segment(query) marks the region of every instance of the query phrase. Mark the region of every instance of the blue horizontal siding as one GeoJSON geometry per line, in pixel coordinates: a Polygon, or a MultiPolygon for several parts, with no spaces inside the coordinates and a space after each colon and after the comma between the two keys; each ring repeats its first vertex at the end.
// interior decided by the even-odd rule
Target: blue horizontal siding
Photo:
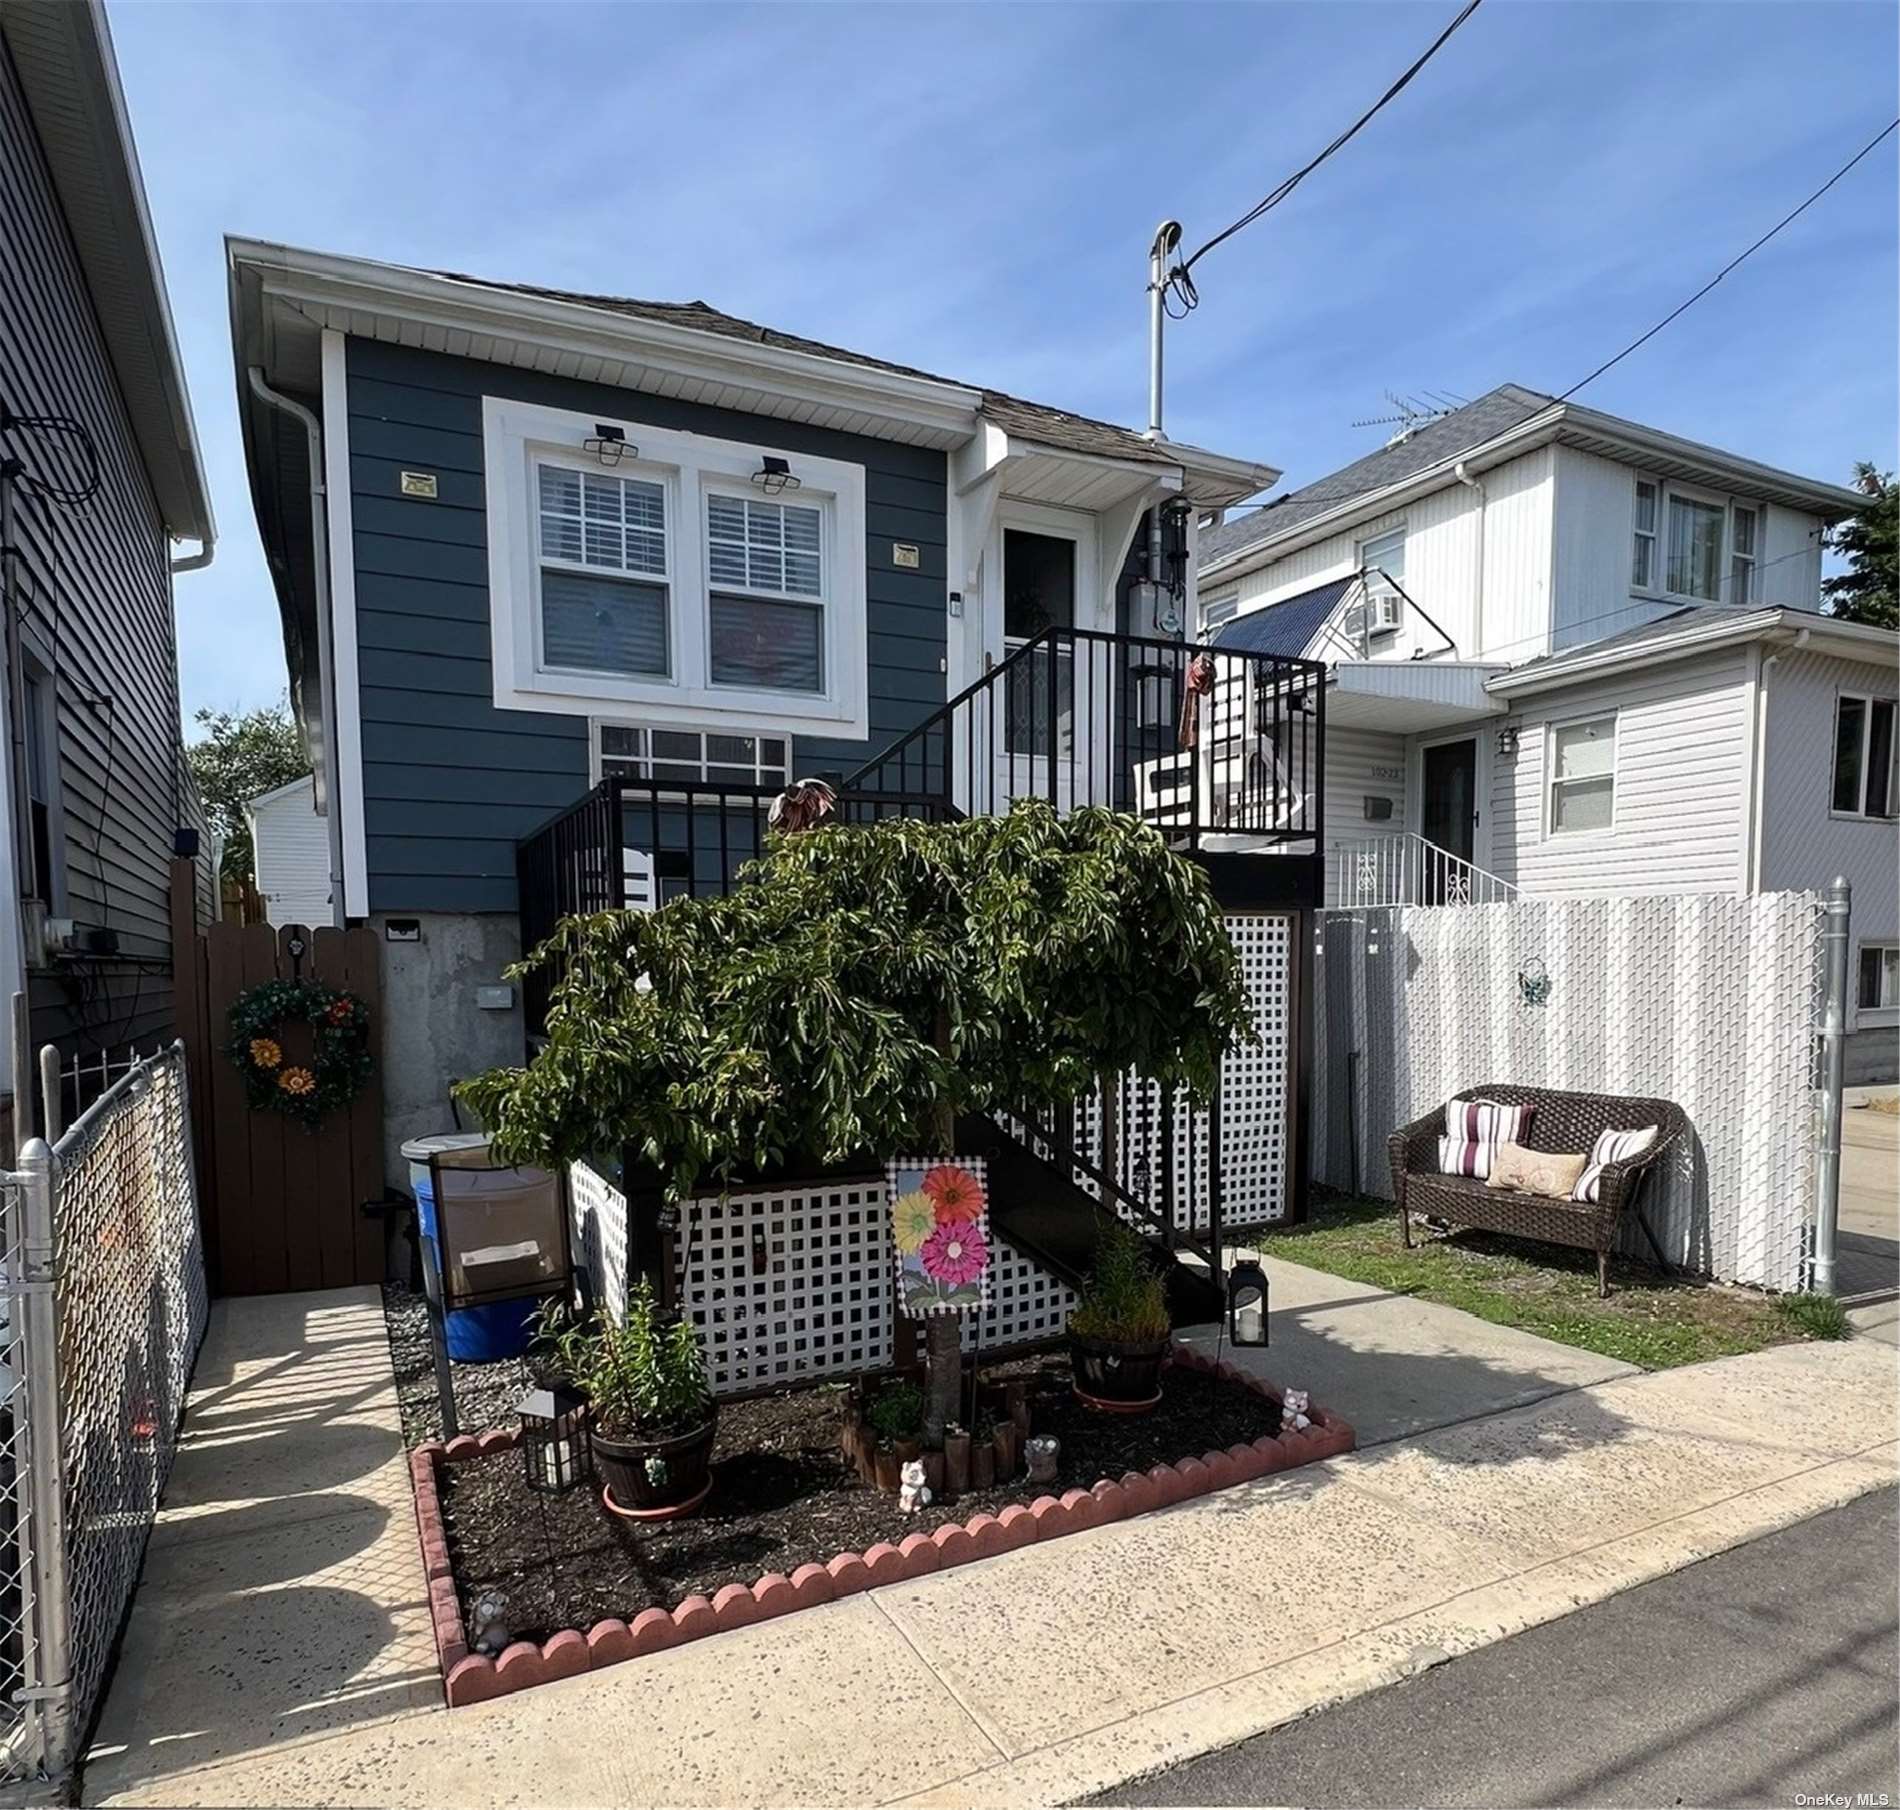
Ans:
{"type": "Polygon", "coordinates": [[[482,399],[490,395],[858,463],[865,472],[869,739],[795,738],[793,761],[798,772],[848,772],[924,719],[944,701],[946,541],[944,456],[935,451],[351,337],[346,358],[370,910],[513,911],[515,842],[585,791],[589,764],[585,718],[494,708],[487,578],[482,399]],[[400,494],[403,470],[433,473],[439,495],[427,501],[400,494]],[[895,565],[895,543],[917,548],[917,568],[895,565]]]}

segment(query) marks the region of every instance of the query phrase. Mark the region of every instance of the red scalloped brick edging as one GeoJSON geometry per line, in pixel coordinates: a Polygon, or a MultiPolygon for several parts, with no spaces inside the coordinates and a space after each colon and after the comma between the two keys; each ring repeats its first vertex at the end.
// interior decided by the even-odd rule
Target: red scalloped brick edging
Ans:
{"type": "MultiPolygon", "coordinates": [[[[823,1566],[805,1563],[790,1574],[768,1573],[751,1585],[725,1584],[710,1599],[692,1594],[670,1611],[649,1606],[629,1622],[609,1617],[586,1631],[565,1628],[541,1644],[518,1640],[494,1659],[468,1651],[437,1490],[439,1466],[510,1449],[517,1435],[507,1428],[420,1446],[410,1454],[416,1514],[436,1641],[450,1707],[465,1705],[656,1652],[702,1637],[1116,1521],[1353,1450],[1357,1439],[1351,1426],[1325,1409],[1309,1405],[1310,1428],[1257,1439],[1066,1492],[975,1514],[968,1521],[905,1535],[899,1543],[879,1542],[863,1553],[840,1553],[823,1566]]],[[[1178,1345],[1171,1362],[1252,1388],[1278,1403],[1282,1395],[1270,1382],[1178,1345]]]]}

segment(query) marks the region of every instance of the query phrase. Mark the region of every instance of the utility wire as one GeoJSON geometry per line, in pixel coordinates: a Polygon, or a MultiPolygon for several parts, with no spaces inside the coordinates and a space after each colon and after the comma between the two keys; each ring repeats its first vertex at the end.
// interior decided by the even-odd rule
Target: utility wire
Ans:
{"type": "Polygon", "coordinates": [[[1306,177],[1342,148],[1411,83],[1429,61],[1478,8],[1483,0],[1469,0],[1424,52],[1390,85],[1374,104],[1305,165],[1288,177],[1242,216],[1208,240],[1169,273],[1168,287],[1179,302],[1183,313],[1191,311],[1198,301],[1190,275],[1193,265],[1212,250],[1246,228],[1289,197],[1306,177]]]}
{"type": "Polygon", "coordinates": [[[1558,397],[1558,401],[1566,400],[1644,345],[1706,295],[1745,260],[1771,240],[1830,190],[1900,127],[1900,117],[1889,124],[1802,202],[1720,270],[1710,280],[1641,336],[1558,397]]]}

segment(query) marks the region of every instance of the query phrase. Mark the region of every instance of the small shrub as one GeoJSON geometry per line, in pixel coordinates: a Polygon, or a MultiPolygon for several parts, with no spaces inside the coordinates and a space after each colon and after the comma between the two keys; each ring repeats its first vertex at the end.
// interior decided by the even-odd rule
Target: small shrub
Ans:
{"type": "Polygon", "coordinates": [[[1778,1297],[1775,1304],[1777,1313],[1811,1337],[1824,1340],[1841,1340],[1851,1335],[1852,1327],[1845,1310],[1835,1296],[1815,1293],[1792,1293],[1778,1297]]]}
{"type": "Polygon", "coordinates": [[[881,1389],[872,1402],[867,1413],[868,1421],[881,1443],[888,1444],[918,1436],[921,1429],[924,1405],[922,1391],[915,1384],[897,1383],[881,1389]]]}
{"type": "Polygon", "coordinates": [[[1146,1244],[1133,1230],[1119,1223],[1105,1230],[1097,1246],[1095,1262],[1068,1323],[1071,1333],[1084,1337],[1120,1341],[1142,1341],[1166,1337],[1171,1328],[1163,1279],[1152,1266],[1146,1244]]]}
{"type": "Polygon", "coordinates": [[[562,1308],[542,1313],[536,1341],[549,1367],[589,1398],[597,1429],[608,1438],[669,1436],[694,1430],[707,1422],[712,1406],[697,1334],[689,1322],[662,1311],[649,1284],[643,1283],[631,1292],[624,1317],[618,1324],[603,1309],[577,1318],[562,1308]]]}

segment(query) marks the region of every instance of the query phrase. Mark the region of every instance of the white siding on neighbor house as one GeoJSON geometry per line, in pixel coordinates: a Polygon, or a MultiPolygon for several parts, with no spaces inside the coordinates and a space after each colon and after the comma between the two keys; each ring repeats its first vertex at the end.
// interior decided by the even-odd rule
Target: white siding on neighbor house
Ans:
{"type": "Polygon", "coordinates": [[[267,921],[272,925],[326,926],[332,923],[330,852],[327,824],[315,811],[313,781],[308,779],[253,804],[250,810],[254,841],[256,885],[265,898],[267,921]]]}
{"type": "MultiPolygon", "coordinates": [[[[1601,639],[1681,608],[1686,601],[1635,595],[1631,587],[1636,479],[1641,475],[1631,465],[1570,447],[1556,448],[1554,637],[1557,647],[1566,648],[1601,639]]],[[[1767,507],[1754,602],[1817,609],[1820,595],[1820,518],[1777,506],[1767,507]]],[[[1661,555],[1667,527],[1659,522],[1658,559],[1661,555]]]]}
{"type": "MultiPolygon", "coordinates": [[[[1406,531],[1403,589],[1444,633],[1406,611],[1399,631],[1370,644],[1374,659],[1483,658],[1492,646],[1509,645],[1503,659],[1516,663],[1542,652],[1549,590],[1552,453],[1545,447],[1483,473],[1483,623],[1478,620],[1480,510],[1477,492],[1455,481],[1399,509],[1292,552],[1238,581],[1239,609],[1244,613],[1304,592],[1358,570],[1362,544],[1403,525],[1406,531]]],[[[1343,643],[1323,650],[1322,658],[1359,658],[1359,649],[1343,643]]]]}
{"type": "Polygon", "coordinates": [[[1764,890],[1823,889],[1834,876],[1845,875],[1853,888],[1850,931],[1857,944],[1863,937],[1886,940],[1900,936],[1900,828],[1893,821],[1857,820],[1834,815],[1831,809],[1836,697],[1843,691],[1883,697],[1900,697],[1900,674],[1889,664],[1836,659],[1790,650],[1765,672],[1765,752],[1759,885],[1764,890]]]}
{"type": "Polygon", "coordinates": [[[1407,828],[1406,743],[1402,737],[1364,730],[1329,728],[1326,738],[1324,832],[1327,849],[1365,842],[1384,835],[1401,836],[1407,828]],[[1369,796],[1390,799],[1393,813],[1385,820],[1371,820],[1366,816],[1365,801],[1369,796]]]}
{"type": "Polygon", "coordinates": [[[1508,718],[1485,725],[1482,733],[1518,730],[1516,753],[1495,752],[1491,764],[1491,822],[1485,866],[1526,893],[1548,895],[1744,892],[1744,827],[1749,798],[1751,670],[1745,650],[1670,662],[1625,679],[1586,683],[1519,701],[1508,718]],[[1547,834],[1545,798],[1551,725],[1613,714],[1617,717],[1613,827],[1603,832],[1547,834]]]}

